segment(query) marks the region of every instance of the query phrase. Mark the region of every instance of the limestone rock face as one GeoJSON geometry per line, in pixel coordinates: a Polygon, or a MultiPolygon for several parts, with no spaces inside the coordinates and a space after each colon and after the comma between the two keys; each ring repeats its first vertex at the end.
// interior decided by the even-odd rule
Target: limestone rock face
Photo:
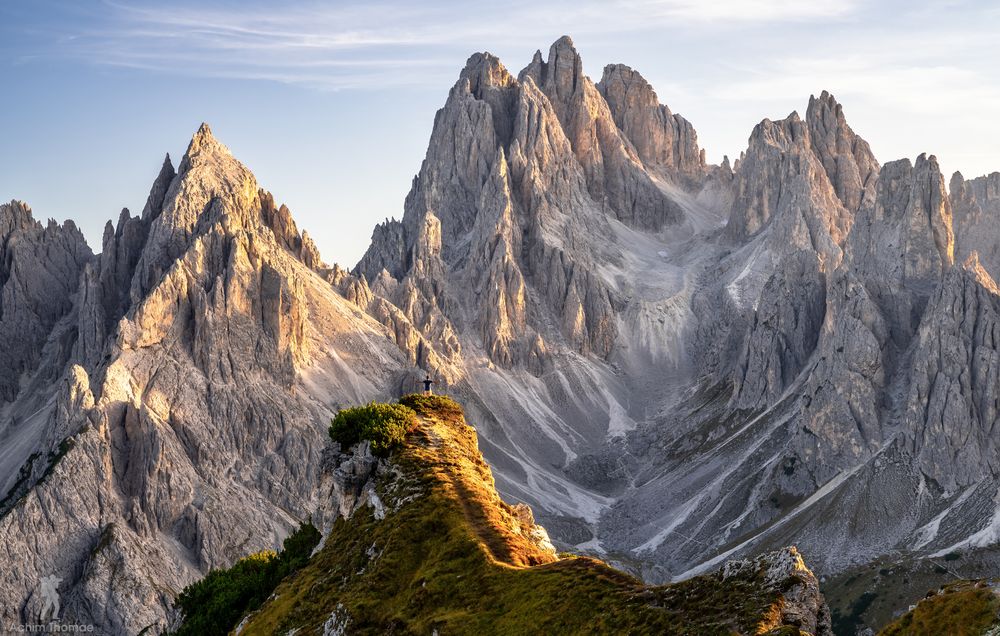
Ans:
{"type": "Polygon", "coordinates": [[[601,81],[596,86],[607,102],[616,124],[632,145],[644,165],[651,168],[660,168],[668,175],[696,181],[704,175],[706,168],[703,152],[698,145],[697,136],[692,124],[679,115],[673,114],[666,105],[660,104],[653,88],[638,72],[623,64],[613,64],[605,67],[601,81]]]}
{"type": "Polygon", "coordinates": [[[965,264],[949,271],[931,298],[915,339],[912,368],[914,376],[906,398],[906,420],[912,436],[910,443],[923,473],[950,492],[977,483],[985,477],[1000,475],[994,431],[998,423],[998,380],[1000,372],[1000,353],[997,340],[1000,311],[1000,291],[973,252],[965,264]]]}
{"type": "Polygon", "coordinates": [[[539,55],[518,75],[521,82],[531,80],[548,98],[585,175],[589,193],[597,203],[608,207],[619,220],[638,228],[655,230],[681,221],[684,217],[680,206],[663,191],[644,168],[634,147],[617,125],[608,104],[597,87],[582,71],[582,61],[569,37],[563,36],[550,47],[548,58],[544,63],[539,55]]]}
{"type": "Polygon", "coordinates": [[[818,253],[825,269],[834,269],[842,257],[841,247],[851,227],[853,216],[837,196],[820,159],[813,151],[808,126],[795,112],[787,118],[776,122],[764,119],[751,134],[749,147],[736,172],[737,192],[727,229],[729,235],[741,241],[758,234],[766,226],[770,227],[769,237],[773,244],[771,249],[783,252],[788,247],[810,249],[818,253]]]}
{"type": "Polygon", "coordinates": [[[953,227],[955,238],[955,262],[963,262],[975,251],[981,264],[993,278],[1000,276],[1000,234],[996,230],[996,225],[1000,215],[1000,173],[995,172],[988,175],[966,181],[957,171],[950,180],[949,197],[953,213],[953,227]]]}
{"type": "Polygon", "coordinates": [[[820,355],[808,380],[801,412],[809,434],[802,439],[801,460],[815,462],[818,481],[825,481],[840,471],[872,456],[887,439],[886,411],[897,408],[892,385],[904,379],[907,352],[924,314],[928,298],[952,263],[951,215],[941,175],[934,159],[921,156],[914,166],[907,160],[886,164],[881,170],[874,202],[859,213],[846,244],[844,265],[833,273],[828,294],[827,314],[820,335],[820,355]]]}
{"type": "Polygon", "coordinates": [[[904,349],[919,320],[928,297],[946,269],[954,263],[954,244],[951,207],[936,159],[921,155],[913,165],[906,159],[884,165],[880,176],[874,205],[860,215],[848,246],[847,260],[849,265],[872,291],[874,299],[889,320],[893,338],[898,349],[904,349]]]}
{"type": "Polygon", "coordinates": [[[855,212],[873,199],[875,185],[879,171],[879,166],[873,155],[867,142],[854,133],[846,121],[842,107],[830,93],[823,91],[819,98],[811,96],[808,105],[806,119],[809,131],[811,147],[820,160],[838,197],[849,211],[855,212]]]}
{"type": "Polygon", "coordinates": [[[734,379],[734,405],[738,408],[758,409],[773,404],[802,370],[815,349],[826,311],[826,280],[816,254],[810,251],[800,251],[785,259],[763,289],[734,379]]]}
{"type": "Polygon", "coordinates": [[[312,522],[326,538],[332,525],[339,518],[348,518],[362,505],[371,505],[375,510],[375,514],[384,516],[385,512],[378,509],[382,505],[374,491],[374,479],[380,472],[386,472],[389,468],[370,453],[370,445],[365,441],[350,449],[328,448],[324,450],[318,494],[317,507],[312,516],[312,522]]]}
{"type": "Polygon", "coordinates": [[[92,254],[83,237],[71,220],[60,226],[51,220],[45,227],[33,218],[30,208],[18,200],[0,206],[0,363],[5,371],[0,376],[0,403],[12,401],[18,394],[23,373],[33,371],[39,362],[45,342],[56,323],[70,310],[82,271],[92,258],[92,254]]]}

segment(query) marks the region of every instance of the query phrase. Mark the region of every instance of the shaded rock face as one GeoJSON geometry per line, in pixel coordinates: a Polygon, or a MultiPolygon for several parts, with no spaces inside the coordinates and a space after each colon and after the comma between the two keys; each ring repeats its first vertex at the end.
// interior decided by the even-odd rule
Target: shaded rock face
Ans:
{"type": "Polygon", "coordinates": [[[964,265],[949,271],[931,298],[914,342],[913,377],[905,401],[909,448],[916,456],[923,474],[945,490],[953,492],[1000,473],[994,432],[998,423],[998,389],[1000,385],[1000,353],[998,349],[998,318],[1000,310],[1000,291],[973,253],[964,265]]]}
{"type": "Polygon", "coordinates": [[[71,221],[59,226],[52,220],[44,227],[33,218],[30,208],[18,200],[0,206],[0,363],[5,371],[0,376],[0,403],[12,401],[19,393],[22,374],[33,371],[39,363],[44,345],[55,325],[71,308],[81,273],[93,257],[81,233],[71,221]]]}
{"type": "Polygon", "coordinates": [[[733,401],[737,408],[758,409],[775,403],[803,369],[816,347],[826,308],[826,280],[815,252],[803,251],[794,254],[783,261],[781,267],[769,280],[762,291],[734,378],[733,401]]]}

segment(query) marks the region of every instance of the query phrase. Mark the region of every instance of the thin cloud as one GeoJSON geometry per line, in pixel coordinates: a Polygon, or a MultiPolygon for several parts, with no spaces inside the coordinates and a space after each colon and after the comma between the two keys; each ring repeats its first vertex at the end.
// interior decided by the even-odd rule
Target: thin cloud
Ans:
{"type": "Polygon", "coordinates": [[[136,5],[107,1],[92,28],[67,25],[68,32],[60,33],[47,53],[78,58],[95,64],[201,77],[222,77],[270,80],[322,89],[413,84],[412,68],[420,68],[435,76],[446,72],[454,76],[455,57],[480,49],[484,42],[528,42],[532,48],[551,34],[549,27],[557,24],[563,33],[605,35],[674,27],[684,23],[721,25],[829,19],[848,15],[856,9],[858,0],[835,3],[812,3],[787,0],[718,0],[709,4],[698,0],[624,0],[578,4],[559,2],[540,6],[518,0],[502,7],[491,4],[449,6],[435,3],[414,5],[380,2],[349,6],[302,5],[277,9],[243,4],[228,9],[193,6],[136,5]],[[393,74],[393,63],[409,58],[410,62],[397,64],[393,74]]]}
{"type": "Polygon", "coordinates": [[[799,0],[639,0],[627,3],[637,10],[645,11],[657,16],[699,22],[717,21],[747,23],[760,23],[791,22],[845,17],[854,13],[860,6],[859,2],[845,0],[838,2],[811,2],[799,0]]]}

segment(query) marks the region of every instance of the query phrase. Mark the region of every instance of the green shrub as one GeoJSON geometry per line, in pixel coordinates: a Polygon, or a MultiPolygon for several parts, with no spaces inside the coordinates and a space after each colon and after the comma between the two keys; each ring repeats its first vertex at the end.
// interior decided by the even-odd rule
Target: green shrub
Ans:
{"type": "Polygon", "coordinates": [[[464,415],[460,405],[449,397],[438,395],[426,395],[417,393],[413,393],[400,398],[399,403],[412,409],[418,413],[423,414],[436,414],[454,417],[458,417],[464,415]]]}
{"type": "Polygon", "coordinates": [[[346,448],[364,440],[370,441],[372,454],[384,456],[403,442],[406,434],[415,422],[415,413],[409,406],[371,402],[367,405],[342,410],[333,419],[329,432],[332,439],[340,443],[342,448],[346,448]]]}
{"type": "Polygon", "coordinates": [[[183,615],[183,624],[174,634],[180,636],[229,633],[245,615],[259,608],[268,598],[283,578],[303,567],[320,538],[320,532],[310,523],[303,523],[297,531],[284,540],[281,554],[268,550],[249,555],[227,569],[213,570],[204,578],[186,587],[175,600],[175,605],[183,615]]]}

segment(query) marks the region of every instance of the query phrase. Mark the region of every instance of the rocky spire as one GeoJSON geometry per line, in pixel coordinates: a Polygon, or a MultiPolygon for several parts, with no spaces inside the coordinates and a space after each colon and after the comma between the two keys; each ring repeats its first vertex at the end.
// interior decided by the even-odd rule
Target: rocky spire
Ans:
{"type": "Polygon", "coordinates": [[[644,168],[637,152],[616,124],[609,105],[593,82],[582,73],[582,61],[569,36],[563,36],[550,46],[548,59],[543,63],[537,58],[518,75],[521,82],[530,80],[541,89],[551,104],[585,174],[590,195],[597,202],[607,207],[613,216],[634,227],[657,230],[682,221],[684,214],[680,206],[656,185],[644,168]]]}
{"type": "Polygon", "coordinates": [[[680,115],[673,114],[666,105],[661,105],[652,87],[638,72],[623,64],[612,64],[605,67],[603,76],[597,87],[609,105],[615,123],[635,148],[640,158],[646,166],[663,169],[667,175],[679,180],[696,180],[703,176],[706,169],[703,152],[698,146],[697,135],[692,125],[680,115]]]}
{"type": "Polygon", "coordinates": [[[151,223],[162,211],[167,192],[176,174],[169,154],[166,154],[161,169],[152,186],[144,208],[141,215],[142,220],[147,223],[151,223]]]}
{"type": "Polygon", "coordinates": [[[806,117],[812,150],[819,158],[839,198],[850,212],[857,212],[862,206],[873,199],[876,180],[879,172],[879,166],[873,155],[867,142],[854,133],[846,121],[842,107],[830,93],[823,91],[819,98],[810,96],[806,117]]]}
{"type": "Polygon", "coordinates": [[[493,117],[493,126],[498,144],[506,147],[511,141],[514,105],[516,98],[517,81],[496,57],[489,53],[475,53],[470,57],[460,75],[459,81],[468,80],[470,93],[477,99],[488,103],[493,117]]]}
{"type": "Polygon", "coordinates": [[[811,147],[809,128],[794,111],[787,118],[778,121],[764,120],[754,128],[745,157],[740,161],[736,175],[736,194],[726,232],[733,239],[742,243],[770,226],[769,239],[773,253],[782,254],[792,249],[810,249],[819,254],[824,269],[831,270],[839,263],[842,255],[841,247],[851,227],[853,214],[845,208],[835,193],[826,172],[811,147]]]}

